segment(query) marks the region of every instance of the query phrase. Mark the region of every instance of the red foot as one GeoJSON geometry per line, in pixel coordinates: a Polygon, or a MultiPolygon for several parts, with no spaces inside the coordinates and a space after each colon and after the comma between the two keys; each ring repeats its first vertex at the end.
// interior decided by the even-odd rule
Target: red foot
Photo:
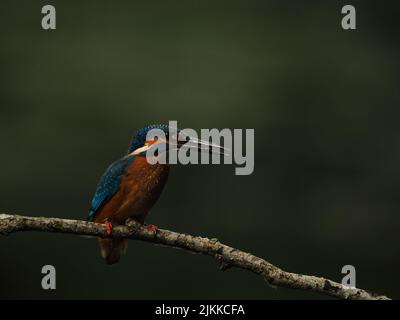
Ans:
{"type": "Polygon", "coordinates": [[[107,236],[110,236],[111,234],[111,233],[113,226],[111,222],[110,221],[106,221],[105,224],[107,236]]]}
{"type": "Polygon", "coordinates": [[[147,224],[147,230],[153,233],[156,233],[158,229],[158,228],[157,226],[153,224],[149,224],[148,226],[147,224]]]}

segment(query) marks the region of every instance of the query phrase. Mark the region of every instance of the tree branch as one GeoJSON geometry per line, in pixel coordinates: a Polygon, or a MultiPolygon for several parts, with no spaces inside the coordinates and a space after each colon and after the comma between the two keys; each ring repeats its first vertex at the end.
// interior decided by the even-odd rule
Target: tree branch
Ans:
{"type": "MultiPolygon", "coordinates": [[[[272,286],[278,286],[295,289],[299,289],[318,292],[331,296],[344,299],[373,300],[385,300],[390,298],[385,296],[372,293],[365,290],[346,286],[324,278],[287,272],[277,267],[265,260],[250,254],[223,244],[216,239],[211,239],[159,229],[156,233],[130,219],[125,226],[115,226],[112,230],[110,237],[119,238],[127,238],[160,244],[210,256],[216,258],[220,264],[222,270],[232,267],[238,267],[252,272],[260,276],[272,286]]],[[[32,217],[16,215],[0,214],[0,234],[6,235],[21,231],[34,231],[63,233],[101,237],[107,237],[105,225],[86,221],[40,217],[32,217]]]]}

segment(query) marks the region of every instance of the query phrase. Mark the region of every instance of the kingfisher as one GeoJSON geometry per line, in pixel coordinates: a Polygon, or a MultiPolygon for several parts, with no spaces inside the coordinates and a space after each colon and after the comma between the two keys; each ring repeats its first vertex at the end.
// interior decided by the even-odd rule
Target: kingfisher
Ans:
{"type": "MultiPolygon", "coordinates": [[[[162,144],[169,147],[163,149],[165,153],[172,148],[178,149],[182,147],[195,148],[201,152],[207,149],[220,154],[224,154],[224,148],[214,144],[186,135],[184,131],[176,128],[171,129],[168,125],[149,125],[138,130],[133,136],[126,155],[111,164],[101,176],[91,203],[88,220],[94,222],[105,224],[108,237],[114,225],[125,224],[127,219],[133,219],[143,225],[150,210],[159,198],[167,181],[169,173],[169,164],[148,162],[147,156],[150,150],[162,144]],[[153,129],[161,130],[164,134],[165,140],[158,137],[147,139],[148,132],[153,129]],[[172,131],[174,136],[170,137],[172,131]]],[[[98,238],[101,256],[105,259],[107,264],[116,264],[127,249],[128,239],[120,238],[98,238]]],[[[146,226],[153,231],[157,232],[157,227],[153,225],[146,226]]]]}

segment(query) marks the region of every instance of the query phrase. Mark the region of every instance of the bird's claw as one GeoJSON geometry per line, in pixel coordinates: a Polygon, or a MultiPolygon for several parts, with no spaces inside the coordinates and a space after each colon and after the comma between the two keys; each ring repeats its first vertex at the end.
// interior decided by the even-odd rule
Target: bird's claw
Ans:
{"type": "Polygon", "coordinates": [[[110,236],[111,234],[111,233],[113,226],[111,222],[110,221],[106,221],[105,223],[106,231],[107,236],[110,236]]]}
{"type": "Polygon", "coordinates": [[[158,229],[158,227],[157,226],[153,224],[150,224],[146,226],[147,230],[155,234],[157,233],[158,229]]]}

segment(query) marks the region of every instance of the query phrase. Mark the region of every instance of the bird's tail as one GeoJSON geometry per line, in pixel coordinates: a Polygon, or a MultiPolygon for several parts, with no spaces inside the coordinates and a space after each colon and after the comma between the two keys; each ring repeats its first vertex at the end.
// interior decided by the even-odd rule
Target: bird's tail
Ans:
{"type": "Polygon", "coordinates": [[[117,263],[120,259],[121,254],[125,254],[128,246],[128,239],[120,238],[110,239],[106,239],[98,238],[99,243],[100,247],[100,251],[101,255],[105,260],[107,264],[113,264],[117,263]]]}

